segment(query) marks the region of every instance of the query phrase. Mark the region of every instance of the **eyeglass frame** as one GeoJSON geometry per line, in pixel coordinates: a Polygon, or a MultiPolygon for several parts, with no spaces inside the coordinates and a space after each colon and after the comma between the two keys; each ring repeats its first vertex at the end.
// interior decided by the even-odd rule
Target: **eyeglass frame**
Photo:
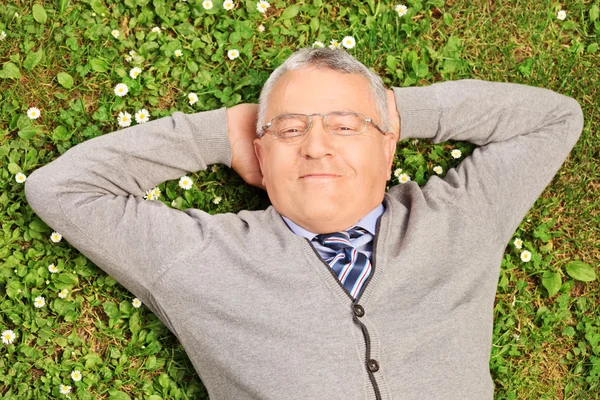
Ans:
{"type": "MultiPolygon", "coordinates": [[[[304,114],[298,113],[287,113],[278,115],[274,117],[267,123],[261,128],[261,134],[257,137],[261,138],[264,137],[265,133],[271,126],[274,119],[283,116],[296,115],[305,116],[309,118],[309,123],[306,129],[303,133],[289,137],[287,138],[296,138],[305,136],[311,128],[313,123],[312,116],[319,115],[323,117],[323,124],[326,130],[330,133],[337,136],[355,136],[360,134],[364,132],[367,128],[369,123],[370,123],[385,136],[389,133],[384,131],[370,118],[365,116],[364,114],[352,111],[347,112],[343,111],[332,111],[332,112],[323,114],[323,113],[304,114]],[[341,113],[354,114],[364,117],[366,123],[364,128],[359,132],[346,135],[340,134],[335,133],[330,130],[326,120],[328,115],[337,113],[341,113]]],[[[276,134],[272,133],[275,136],[280,139],[286,139],[281,137],[276,134]]]]}

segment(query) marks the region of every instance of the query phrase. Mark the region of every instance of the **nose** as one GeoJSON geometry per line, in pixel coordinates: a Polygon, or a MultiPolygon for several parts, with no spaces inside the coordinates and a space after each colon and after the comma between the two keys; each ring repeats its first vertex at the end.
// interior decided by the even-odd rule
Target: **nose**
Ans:
{"type": "Polygon", "coordinates": [[[325,129],[323,117],[322,115],[312,115],[312,125],[307,133],[304,141],[302,142],[300,152],[301,150],[301,157],[317,159],[324,157],[333,155],[335,150],[334,143],[335,140],[334,135],[325,129]]]}

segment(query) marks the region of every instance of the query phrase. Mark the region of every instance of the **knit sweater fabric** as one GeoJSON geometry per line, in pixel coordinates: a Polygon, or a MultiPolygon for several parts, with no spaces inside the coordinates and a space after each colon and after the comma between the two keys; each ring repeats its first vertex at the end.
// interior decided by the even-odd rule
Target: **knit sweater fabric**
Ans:
{"type": "Polygon", "coordinates": [[[393,88],[401,121],[401,139],[429,139],[435,144],[451,140],[468,141],[480,146],[442,178],[434,175],[421,188],[415,181],[392,187],[384,196],[385,212],[378,221],[372,261],[373,270],[358,299],[352,299],[306,239],[293,233],[272,206],[264,210],[212,215],[198,209],[175,210],[158,201],[144,201],[145,190],[219,162],[230,167],[231,155],[225,108],[187,115],[180,113],[93,138],[75,146],[28,177],[24,191],[32,209],[74,247],[127,288],[164,322],[180,341],[213,400],[242,399],[477,399],[493,399],[494,387],[489,368],[493,321],[493,307],[501,261],[507,244],[521,221],[561,166],[582,132],[583,116],[578,102],[546,89],[508,83],[462,80],[437,83],[424,87],[393,88]]]}

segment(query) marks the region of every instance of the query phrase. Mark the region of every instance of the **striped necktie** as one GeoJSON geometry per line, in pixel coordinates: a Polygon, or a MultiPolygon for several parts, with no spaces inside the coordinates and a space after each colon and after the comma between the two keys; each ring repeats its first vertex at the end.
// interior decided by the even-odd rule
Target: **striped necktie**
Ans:
{"type": "Polygon", "coordinates": [[[314,239],[322,245],[334,250],[337,253],[324,260],[332,269],[345,289],[349,292],[352,297],[356,298],[365,282],[371,272],[371,264],[367,256],[358,250],[350,243],[350,239],[352,239],[360,237],[368,232],[364,229],[360,227],[354,227],[346,231],[317,235],[314,239]]]}

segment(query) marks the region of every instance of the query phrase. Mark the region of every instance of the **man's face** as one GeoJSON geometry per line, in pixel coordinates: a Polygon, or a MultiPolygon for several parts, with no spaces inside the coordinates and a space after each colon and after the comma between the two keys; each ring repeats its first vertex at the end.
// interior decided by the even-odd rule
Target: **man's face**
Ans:
{"type": "MultiPolygon", "coordinates": [[[[384,135],[370,123],[363,133],[353,136],[341,136],[332,134],[325,129],[322,116],[312,116],[312,127],[299,142],[286,143],[269,133],[254,141],[255,151],[260,163],[264,184],[273,205],[278,212],[304,228],[315,233],[328,233],[347,229],[381,203],[390,174],[396,144],[393,134],[384,135]]],[[[371,97],[367,79],[357,74],[346,74],[330,70],[310,67],[288,72],[280,78],[270,95],[266,117],[266,123],[279,114],[296,113],[307,114],[340,111],[351,111],[360,113],[372,119],[377,125],[381,124],[371,97]]]]}

